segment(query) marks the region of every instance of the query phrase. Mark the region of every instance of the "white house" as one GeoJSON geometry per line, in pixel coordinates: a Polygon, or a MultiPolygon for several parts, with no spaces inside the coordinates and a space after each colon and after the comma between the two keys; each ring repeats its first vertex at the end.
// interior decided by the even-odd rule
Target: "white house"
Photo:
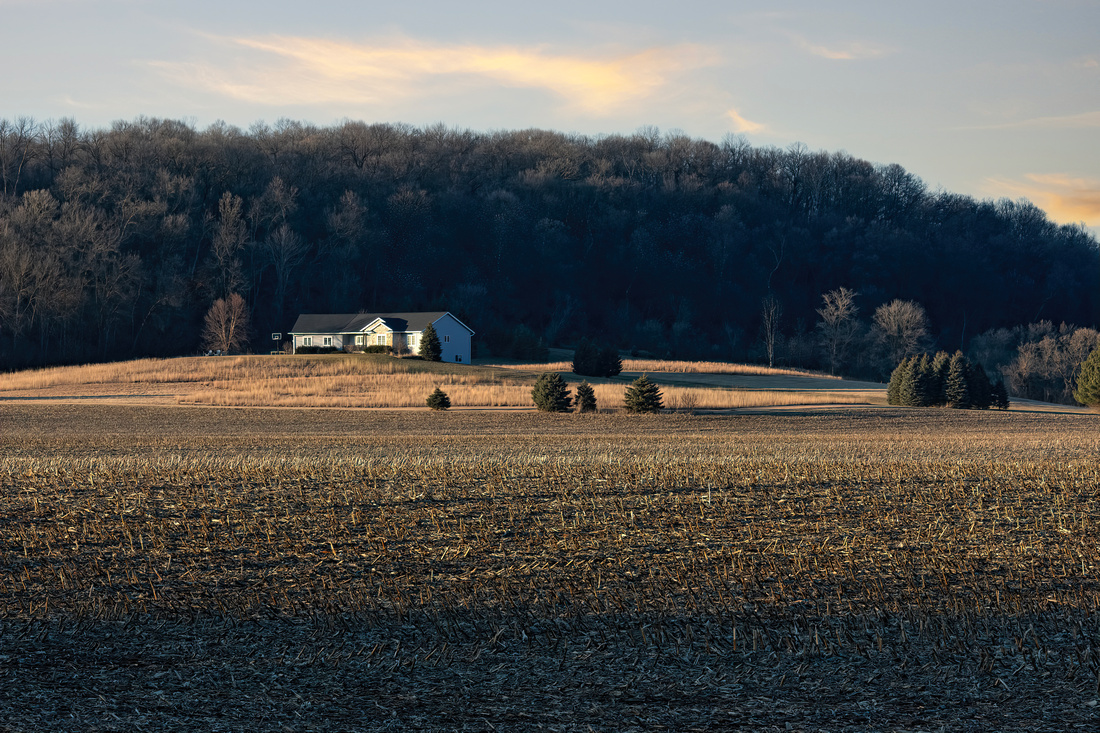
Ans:
{"type": "Polygon", "coordinates": [[[418,353],[422,332],[430,324],[434,327],[442,347],[442,361],[458,363],[469,363],[471,359],[471,338],[474,332],[449,312],[412,313],[300,314],[290,333],[295,354],[301,347],[334,348],[338,350],[351,351],[374,345],[391,346],[397,352],[405,350],[418,353]]]}

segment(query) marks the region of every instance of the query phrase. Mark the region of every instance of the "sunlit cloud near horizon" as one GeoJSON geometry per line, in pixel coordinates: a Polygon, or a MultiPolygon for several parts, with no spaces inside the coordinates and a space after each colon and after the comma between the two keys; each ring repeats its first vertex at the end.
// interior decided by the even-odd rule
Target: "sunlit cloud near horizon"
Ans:
{"type": "Polygon", "coordinates": [[[1062,174],[1026,174],[1022,180],[987,179],[985,192],[992,197],[1026,198],[1044,210],[1055,221],[1062,223],[1081,223],[1100,233],[1100,178],[1075,177],[1062,174]]]}
{"type": "Polygon", "coordinates": [[[661,92],[680,74],[716,62],[714,51],[697,44],[649,48],[615,54],[571,53],[544,47],[449,45],[408,39],[354,43],[317,38],[278,36],[262,38],[213,39],[238,50],[229,62],[152,63],[175,83],[202,89],[239,100],[266,105],[315,105],[328,103],[391,104],[399,100],[439,95],[449,96],[477,86],[497,85],[545,90],[578,112],[595,115],[609,114],[661,92]]]}

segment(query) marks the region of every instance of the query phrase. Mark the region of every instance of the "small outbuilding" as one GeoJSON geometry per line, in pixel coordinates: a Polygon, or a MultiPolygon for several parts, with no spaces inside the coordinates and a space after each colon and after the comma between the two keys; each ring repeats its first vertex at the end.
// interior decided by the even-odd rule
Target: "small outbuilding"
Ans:
{"type": "Polygon", "coordinates": [[[423,331],[431,324],[438,335],[442,348],[442,361],[456,363],[469,363],[471,359],[471,341],[474,331],[448,312],[418,312],[414,313],[304,314],[300,314],[290,333],[295,354],[302,347],[332,348],[338,351],[360,351],[369,346],[390,346],[395,353],[410,352],[416,354],[419,349],[423,331]]]}

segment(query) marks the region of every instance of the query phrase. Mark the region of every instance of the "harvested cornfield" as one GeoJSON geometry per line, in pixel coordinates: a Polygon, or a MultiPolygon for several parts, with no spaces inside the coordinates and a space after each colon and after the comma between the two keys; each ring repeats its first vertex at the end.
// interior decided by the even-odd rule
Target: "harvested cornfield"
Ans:
{"type": "Polygon", "coordinates": [[[72,729],[650,730],[655,729],[933,730],[937,729],[1058,730],[1095,724],[1100,676],[1099,417],[876,409],[789,416],[455,414],[25,406],[4,405],[1,466],[0,715],[9,730],[72,729]]]}

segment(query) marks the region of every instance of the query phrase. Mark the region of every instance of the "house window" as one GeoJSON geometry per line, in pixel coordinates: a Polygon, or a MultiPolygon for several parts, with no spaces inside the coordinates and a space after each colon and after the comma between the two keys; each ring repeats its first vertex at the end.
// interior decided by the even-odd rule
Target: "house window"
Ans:
{"type": "Polygon", "coordinates": [[[332,345],[332,337],[324,337],[323,340],[323,345],[326,347],[331,347],[332,345]]]}
{"type": "Polygon", "coordinates": [[[449,343],[450,341],[450,337],[449,335],[445,335],[444,337],[444,341],[445,343],[449,343]]]}
{"type": "Polygon", "coordinates": [[[355,335],[355,346],[363,346],[365,343],[365,337],[362,335],[355,335]]]}
{"type": "Polygon", "coordinates": [[[376,339],[376,345],[387,345],[387,334],[377,334],[376,339]]]}
{"type": "Polygon", "coordinates": [[[408,343],[410,348],[415,348],[417,344],[417,334],[410,334],[408,337],[408,343]]]}
{"type": "Polygon", "coordinates": [[[455,357],[455,361],[456,363],[460,363],[462,362],[462,358],[461,354],[456,354],[455,357]]]}
{"type": "Polygon", "coordinates": [[[310,336],[306,336],[302,338],[302,346],[312,346],[312,337],[310,336]]]}

